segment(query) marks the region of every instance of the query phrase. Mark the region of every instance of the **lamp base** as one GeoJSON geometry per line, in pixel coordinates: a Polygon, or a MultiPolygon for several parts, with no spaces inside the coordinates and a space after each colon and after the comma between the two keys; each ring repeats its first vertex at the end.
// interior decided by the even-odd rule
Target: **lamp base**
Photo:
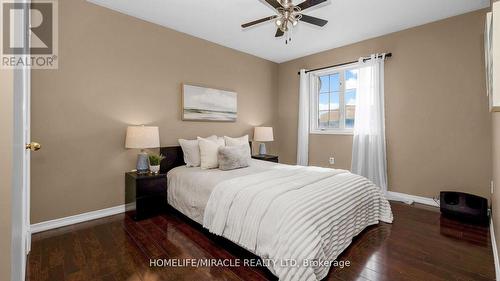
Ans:
{"type": "Polygon", "coordinates": [[[260,143],[259,146],[259,153],[260,155],[264,155],[267,154],[266,147],[264,143],[260,143]]]}
{"type": "Polygon", "coordinates": [[[142,173],[147,173],[149,170],[149,166],[148,155],[146,152],[142,152],[138,154],[138,155],[136,167],[137,173],[141,174],[142,173]]]}

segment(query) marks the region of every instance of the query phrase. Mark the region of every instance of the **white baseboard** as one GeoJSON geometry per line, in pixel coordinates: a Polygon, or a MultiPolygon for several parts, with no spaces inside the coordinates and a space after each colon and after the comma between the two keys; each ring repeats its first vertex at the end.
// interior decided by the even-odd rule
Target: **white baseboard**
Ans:
{"type": "Polygon", "coordinates": [[[418,196],[402,193],[390,191],[387,191],[386,196],[387,200],[398,201],[403,202],[407,204],[411,204],[415,202],[418,203],[436,207],[439,207],[439,203],[434,200],[435,199],[424,197],[418,196]]]}
{"type": "Polygon", "coordinates": [[[494,229],[493,220],[490,220],[490,231],[492,248],[494,259],[495,272],[496,276],[496,280],[500,280],[500,265],[498,253],[498,250],[495,237],[494,229]]]}
{"type": "MultiPolygon", "coordinates": [[[[126,204],[108,208],[89,212],[76,215],[33,224],[30,227],[31,234],[49,230],[70,225],[88,221],[118,214],[130,210],[135,209],[135,204],[126,204]]],[[[412,195],[396,192],[389,191],[385,194],[388,200],[404,202],[408,204],[415,202],[422,204],[438,207],[440,205],[431,198],[429,198],[412,195]]]]}
{"type": "Polygon", "coordinates": [[[133,204],[121,205],[109,208],[93,211],[76,215],[52,220],[33,224],[30,227],[31,234],[49,230],[70,225],[88,221],[114,215],[119,214],[124,212],[136,208],[133,204]]]}

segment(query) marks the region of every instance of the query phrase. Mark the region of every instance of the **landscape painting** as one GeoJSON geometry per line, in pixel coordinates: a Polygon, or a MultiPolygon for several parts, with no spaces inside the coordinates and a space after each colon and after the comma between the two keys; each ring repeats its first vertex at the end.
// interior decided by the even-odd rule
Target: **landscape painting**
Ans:
{"type": "Polygon", "coordinates": [[[188,121],[212,121],[235,122],[237,118],[237,93],[229,91],[215,89],[191,85],[183,84],[182,87],[182,94],[183,108],[182,119],[188,121]]]}

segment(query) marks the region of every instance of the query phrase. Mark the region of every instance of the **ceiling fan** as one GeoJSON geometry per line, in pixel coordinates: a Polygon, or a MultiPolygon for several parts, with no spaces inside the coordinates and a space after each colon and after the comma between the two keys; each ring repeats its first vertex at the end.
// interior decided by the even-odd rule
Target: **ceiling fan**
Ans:
{"type": "Polygon", "coordinates": [[[293,5],[292,0],[264,0],[276,10],[277,14],[243,24],[240,26],[243,28],[247,28],[257,24],[273,20],[277,26],[275,37],[280,37],[286,34],[285,41],[286,45],[291,39],[291,31],[293,27],[297,25],[300,20],[321,27],[327,24],[327,20],[322,19],[306,15],[302,13],[305,10],[312,7],[327,1],[328,0],[307,0],[297,5],[293,5]]]}

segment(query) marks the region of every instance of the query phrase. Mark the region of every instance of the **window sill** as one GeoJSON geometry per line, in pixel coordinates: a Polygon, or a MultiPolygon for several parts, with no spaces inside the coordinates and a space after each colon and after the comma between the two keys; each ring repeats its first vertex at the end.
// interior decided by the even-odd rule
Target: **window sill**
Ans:
{"type": "Polygon", "coordinates": [[[312,130],[308,133],[312,135],[318,134],[316,135],[353,135],[353,131],[351,130],[312,130]]]}

